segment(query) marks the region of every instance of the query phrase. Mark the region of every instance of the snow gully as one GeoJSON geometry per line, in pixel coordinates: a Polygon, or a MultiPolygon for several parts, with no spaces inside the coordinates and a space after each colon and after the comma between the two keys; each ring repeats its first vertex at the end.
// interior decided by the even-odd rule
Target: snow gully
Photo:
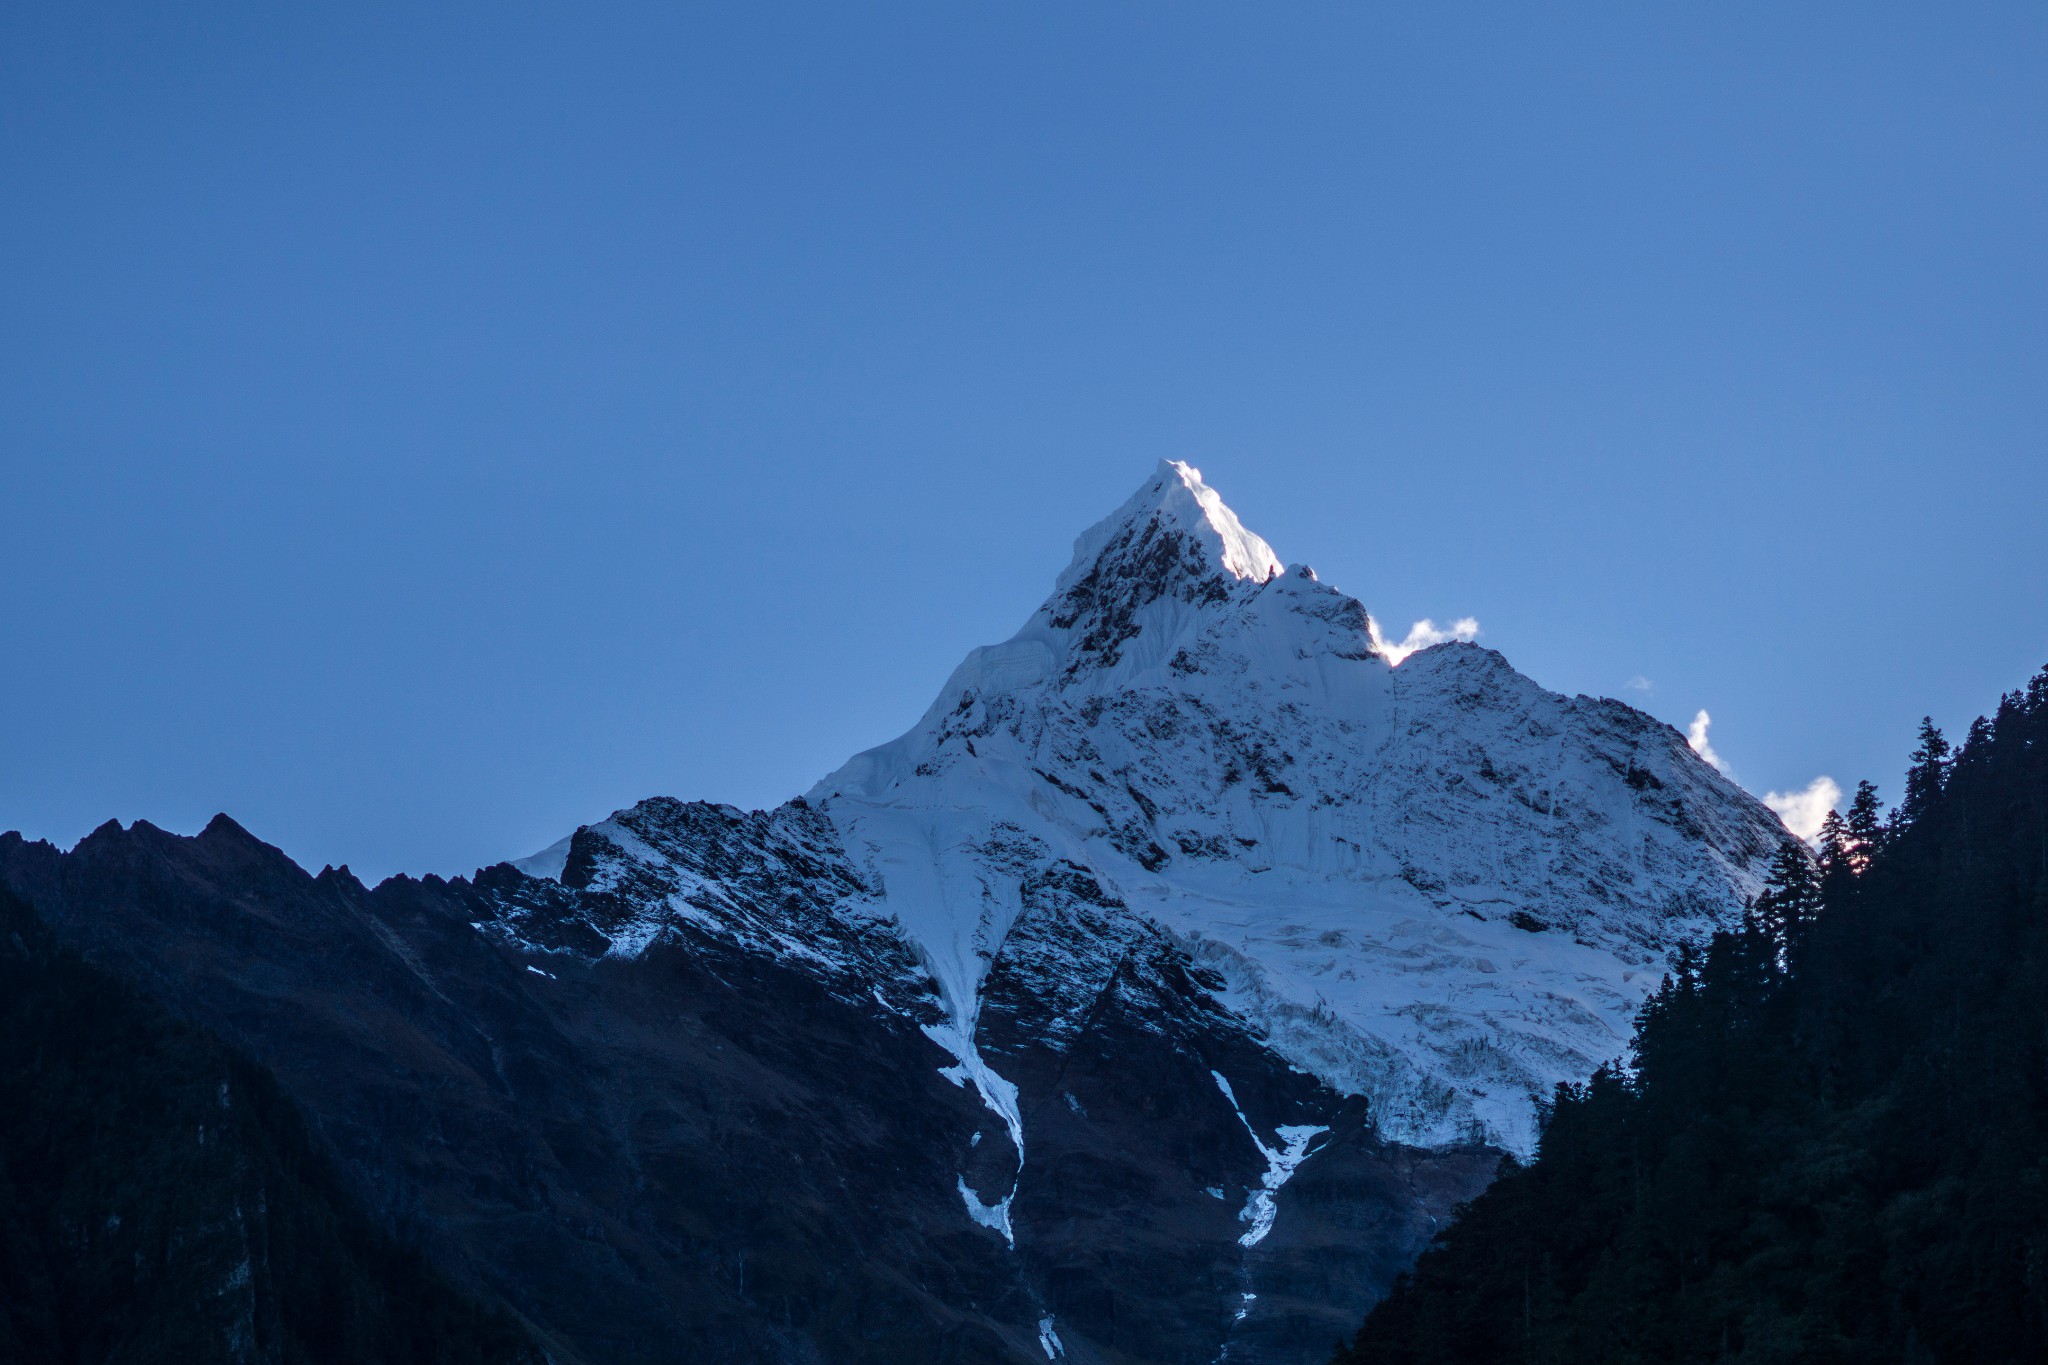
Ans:
{"type": "MultiPolygon", "coordinates": [[[[996,1073],[985,1063],[968,1032],[957,1024],[921,1026],[924,1033],[956,1058],[956,1065],[940,1069],[940,1074],[959,1087],[972,1083],[986,1107],[1003,1119],[1018,1157],[1017,1179],[1021,1180],[1024,1156],[1024,1139],[1016,1085],[996,1073]]],[[[1009,1212],[1015,1191],[993,1204],[985,1203],[962,1175],[957,1178],[957,1186],[970,1219],[1001,1234],[1013,1251],[1016,1242],[1009,1212]]]]}
{"type": "Polygon", "coordinates": [[[1267,1162],[1260,1187],[1251,1193],[1238,1218],[1252,1226],[1238,1239],[1241,1246],[1249,1250],[1263,1240],[1271,1230],[1277,1214],[1274,1196],[1310,1154],[1307,1146],[1316,1136],[1330,1131],[1326,1126],[1284,1125],[1276,1127],[1275,1134],[1283,1145],[1277,1148],[1267,1144],[1243,1113],[1226,1078],[1213,1069],[1210,1074],[1267,1162]]]}

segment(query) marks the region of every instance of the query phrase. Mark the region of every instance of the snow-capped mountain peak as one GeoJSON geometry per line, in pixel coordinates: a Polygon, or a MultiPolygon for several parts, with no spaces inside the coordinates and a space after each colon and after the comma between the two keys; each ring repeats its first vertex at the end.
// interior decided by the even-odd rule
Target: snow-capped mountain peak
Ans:
{"type": "Polygon", "coordinates": [[[1200,471],[1182,461],[1162,460],[1153,474],[1124,504],[1077,538],[1073,560],[1058,582],[1056,595],[1067,592],[1082,579],[1098,571],[1130,573],[1146,552],[1170,536],[1185,537],[1194,559],[1210,570],[1219,567],[1232,577],[1260,583],[1282,572],[1283,566],[1266,541],[1246,529],[1218,493],[1203,482],[1200,471]]]}
{"type": "Polygon", "coordinates": [[[1082,536],[1051,597],[1010,641],[973,651],[908,734],[854,759],[810,791],[883,894],[875,906],[917,944],[964,1032],[972,1034],[981,980],[1030,927],[1018,887],[1051,864],[1083,868],[1120,907],[1171,932],[1230,983],[1230,1004],[1294,1064],[1374,1102],[1383,1132],[1429,1144],[1478,1133],[1520,1151],[1532,1144],[1534,1100],[1622,1050],[1634,1008],[1659,974],[1663,952],[1737,906],[1783,832],[1769,811],[1694,756],[1677,732],[1619,703],[1545,693],[1491,651],[1458,642],[1419,651],[1395,668],[1360,603],[1279,560],[1186,465],[1164,464],[1122,508],[1082,536]]]}
{"type": "Polygon", "coordinates": [[[1246,530],[1220,496],[1201,481],[1199,471],[1182,462],[1165,461],[1123,506],[1077,538],[1074,556],[1051,595],[1018,638],[1046,645],[1052,668],[1066,678],[1116,671],[1133,639],[1145,634],[1156,645],[1188,611],[1236,600],[1283,573],[1283,566],[1265,541],[1246,530]]]}
{"type": "MultiPolygon", "coordinates": [[[[1273,554],[1186,465],[1164,463],[1118,511],[1083,534],[1049,597],[1011,639],[970,652],[908,733],[853,758],[799,799],[768,813],[655,798],[585,828],[506,874],[479,926],[519,951],[633,960],[709,952],[767,961],[919,1046],[954,1115],[929,1143],[952,1157],[942,1189],[961,1228],[1022,1263],[1105,1244],[1109,1227],[1209,1226],[1235,1288],[1190,1339],[1234,1341],[1293,1312],[1254,1287],[1321,1277],[1326,1245],[1289,1276],[1261,1279],[1296,1236],[1288,1210],[1299,1175],[1328,1200],[1360,1152],[1402,1150],[1446,1173],[1481,1155],[1474,1143],[1530,1152],[1540,1100],[1624,1051],[1634,1016],[1676,944],[1733,918],[1788,834],[1771,812],[1700,758],[1677,731],[1616,701],[1552,694],[1471,642],[1383,644],[1364,605],[1273,554]],[[1149,1190],[1087,1233],[1104,1189],[1149,1190]],[[1130,1168],[1136,1150],[1156,1164],[1105,1185],[1079,1172],[1130,1168]]],[[[1025,1348],[1059,1355],[1116,1318],[1047,1288],[1025,1348]]],[[[1400,1247],[1428,1236],[1415,1189],[1403,1185],[1400,1247]]],[[[1329,1338],[1302,1326],[1306,1347],[1245,1358],[1305,1360],[1329,1338]]],[[[1188,1272],[1213,1288],[1219,1261],[1188,1272]]]]}
{"type": "MultiPolygon", "coordinates": [[[[1011,640],[972,651],[910,732],[850,760],[807,793],[804,847],[822,851],[828,827],[844,852],[831,914],[898,933],[930,981],[946,1023],[933,1032],[1023,1147],[1014,1089],[980,1053],[984,987],[998,963],[1029,964],[1047,1020],[1083,1007],[1111,953],[1040,952],[1054,921],[1080,913],[1095,933],[1166,934],[1221,984],[1217,1000],[1288,1063],[1368,1102],[1382,1134],[1426,1146],[1477,1138],[1528,1151],[1540,1097],[1622,1051],[1633,1014],[1673,945],[1735,912],[1786,833],[1769,810],[1698,758],[1676,731],[1616,701],[1553,695],[1516,672],[1495,652],[1462,642],[1421,649],[1394,666],[1362,604],[1279,559],[1186,464],[1164,463],[1119,510],[1082,535],[1052,594],[1011,640]]],[[[606,833],[641,826],[618,816],[588,833],[623,866],[674,861],[645,840],[606,833]]],[[[647,942],[657,923],[604,930],[615,946],[647,942]]],[[[554,851],[527,864],[545,876],[562,857],[554,851]]],[[[676,881],[607,872],[620,885],[676,881]]],[[[707,922],[702,894],[686,913],[707,922]]]]}

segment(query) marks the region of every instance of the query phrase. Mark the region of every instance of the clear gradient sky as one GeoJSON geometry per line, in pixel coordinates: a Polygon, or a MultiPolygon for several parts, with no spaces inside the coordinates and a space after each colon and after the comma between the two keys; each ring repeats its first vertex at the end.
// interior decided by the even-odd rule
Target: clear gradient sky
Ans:
{"type": "Polygon", "coordinates": [[[457,872],[533,849],[648,794],[772,804],[912,722],[968,647],[1010,635],[1046,592],[1074,537],[1171,456],[1192,461],[1278,553],[1358,596],[1389,626],[1470,615],[1512,663],[1551,688],[1619,695],[1680,726],[1706,707],[1720,754],[1753,790],[1874,776],[1891,796],[1921,713],[1958,728],[2048,659],[2048,7],[2016,5],[775,4],[23,4],[0,8],[0,825],[68,844],[110,816],[191,832],[221,808],[312,867],[457,872]]]}

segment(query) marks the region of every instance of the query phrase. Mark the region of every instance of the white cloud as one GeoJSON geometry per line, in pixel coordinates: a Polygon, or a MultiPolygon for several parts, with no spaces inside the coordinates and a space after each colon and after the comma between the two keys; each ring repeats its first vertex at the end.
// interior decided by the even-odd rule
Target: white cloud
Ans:
{"type": "Polygon", "coordinates": [[[1842,795],[1842,789],[1831,777],[1824,775],[1816,778],[1803,790],[1787,793],[1769,792],[1762,798],[1765,804],[1776,813],[1791,832],[1803,840],[1811,842],[1818,834],[1827,815],[1837,807],[1842,795]]]}
{"type": "MultiPolygon", "coordinates": [[[[1765,805],[1777,814],[1788,830],[1801,839],[1810,842],[1816,837],[1826,817],[1840,802],[1843,790],[1830,776],[1822,775],[1814,779],[1805,789],[1789,792],[1768,792],[1762,798],[1765,805]]],[[[1686,731],[1688,744],[1697,755],[1725,776],[1733,777],[1727,766],[1713,748],[1709,736],[1711,717],[1705,709],[1700,709],[1686,731]]]]}
{"type": "Polygon", "coordinates": [[[1476,618],[1462,618],[1452,623],[1447,629],[1438,627],[1434,621],[1426,618],[1413,623],[1406,637],[1397,643],[1386,640],[1376,619],[1368,617],[1370,636],[1375,647],[1391,664],[1398,665],[1414,652],[1428,647],[1453,641],[1472,641],[1481,632],[1476,618]]]}
{"type": "Polygon", "coordinates": [[[1647,695],[1654,691],[1654,683],[1646,677],[1641,675],[1632,676],[1623,686],[1626,689],[1640,692],[1647,695]]]}
{"type": "Polygon", "coordinates": [[[1700,709],[1687,730],[1687,741],[1692,750],[1701,758],[1724,775],[1728,775],[1728,768],[1713,748],[1709,738],[1710,714],[1704,709],[1700,709]]]}

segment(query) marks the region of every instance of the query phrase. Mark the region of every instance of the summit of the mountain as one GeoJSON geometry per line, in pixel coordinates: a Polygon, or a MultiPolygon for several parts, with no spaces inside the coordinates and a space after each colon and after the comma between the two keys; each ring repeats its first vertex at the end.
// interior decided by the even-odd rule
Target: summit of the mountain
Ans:
{"type": "Polygon", "coordinates": [[[1264,540],[1247,530],[1217,492],[1204,483],[1199,470],[1182,461],[1161,460],[1152,475],[1124,504],[1077,537],[1071,562],[1058,581],[1056,593],[1065,594],[1081,579],[1097,573],[1132,573],[1130,552],[1173,536],[1184,537],[1200,566],[1193,571],[1204,574],[1219,569],[1232,578],[1260,583],[1282,571],[1282,565],[1264,540]]]}
{"type": "Polygon", "coordinates": [[[1077,538],[1072,559],[1057,581],[1052,594],[1017,635],[998,651],[1003,657],[1068,682],[1085,680],[1099,687],[1114,686],[1157,659],[1160,650],[1196,612],[1244,598],[1285,570],[1265,540],[1250,532],[1193,467],[1179,461],[1162,461],[1155,472],[1122,506],[1077,538]]]}
{"type": "Polygon", "coordinates": [[[1182,462],[1163,461],[1150,479],[1118,509],[1078,538],[1072,562],[1060,577],[1053,594],[1020,634],[1048,645],[1064,673],[1114,668],[1128,642],[1143,632],[1148,618],[1170,613],[1176,608],[1221,603],[1284,572],[1281,564],[1265,541],[1245,529],[1219,495],[1202,482],[1199,471],[1182,462]]]}

